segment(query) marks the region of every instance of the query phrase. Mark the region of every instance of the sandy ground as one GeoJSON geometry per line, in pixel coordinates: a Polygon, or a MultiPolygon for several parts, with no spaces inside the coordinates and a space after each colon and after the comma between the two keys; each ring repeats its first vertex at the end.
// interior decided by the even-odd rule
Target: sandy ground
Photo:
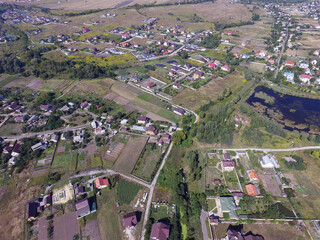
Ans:
{"type": "Polygon", "coordinates": [[[73,199],[74,194],[72,189],[69,186],[69,184],[67,184],[62,188],[53,190],[53,200],[53,204],[63,204],[67,202],[72,199],[73,199]],[[66,197],[60,198],[61,199],[59,201],[58,199],[55,201],[54,199],[59,197],[57,197],[61,194],[66,197]]]}

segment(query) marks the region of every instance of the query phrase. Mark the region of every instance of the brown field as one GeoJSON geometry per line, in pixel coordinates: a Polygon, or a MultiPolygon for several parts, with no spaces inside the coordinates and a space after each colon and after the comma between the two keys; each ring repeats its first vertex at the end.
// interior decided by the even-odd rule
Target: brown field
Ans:
{"type": "Polygon", "coordinates": [[[53,222],[54,228],[53,238],[54,240],[67,239],[72,239],[74,235],[78,234],[79,233],[77,216],[76,212],[75,212],[64,215],[54,218],[53,222]]]}
{"type": "MultiPolygon", "coordinates": [[[[94,9],[119,8],[125,7],[127,6],[137,4],[147,4],[151,2],[148,0],[110,0],[106,1],[102,0],[70,0],[72,1],[65,0],[61,0],[59,5],[57,1],[51,0],[42,0],[44,1],[40,1],[37,5],[39,5],[50,8],[56,9],[73,10],[71,11],[82,10],[94,9]]],[[[177,0],[157,0],[156,2],[160,4],[163,3],[177,2],[177,0]]]]}
{"type": "Polygon", "coordinates": [[[113,167],[115,170],[124,173],[130,174],[132,171],[136,163],[139,158],[142,151],[147,143],[148,137],[145,137],[141,136],[143,137],[131,137],[127,144],[120,154],[116,162],[113,167]]]}
{"type": "MultiPolygon", "coordinates": [[[[298,230],[295,226],[291,226],[287,224],[277,224],[268,223],[264,224],[244,224],[244,231],[245,233],[250,231],[254,234],[259,234],[263,236],[265,240],[283,240],[285,239],[296,240],[300,238],[298,237],[302,237],[302,239],[310,239],[310,238],[307,234],[307,237],[302,231],[298,230]]],[[[214,235],[218,237],[219,238],[225,237],[226,235],[226,231],[229,225],[224,223],[214,227],[214,235]]]]}
{"type": "Polygon", "coordinates": [[[233,92],[239,87],[243,85],[243,77],[240,72],[235,72],[229,75],[224,78],[218,78],[210,81],[209,83],[197,90],[186,89],[177,95],[173,98],[173,102],[184,107],[194,110],[198,109],[201,105],[205,104],[211,100],[216,100],[217,98],[223,91],[226,87],[230,87],[233,92]]]}
{"type": "Polygon", "coordinates": [[[276,181],[274,176],[272,175],[264,175],[260,174],[259,176],[263,182],[263,186],[264,186],[267,192],[271,192],[272,196],[275,196],[280,197],[281,195],[281,188],[280,190],[279,186],[276,181]]]}

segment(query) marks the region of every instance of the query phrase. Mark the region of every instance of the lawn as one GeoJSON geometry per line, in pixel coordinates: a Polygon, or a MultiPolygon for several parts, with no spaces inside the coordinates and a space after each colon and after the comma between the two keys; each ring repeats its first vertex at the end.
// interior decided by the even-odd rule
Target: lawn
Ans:
{"type": "Polygon", "coordinates": [[[112,190],[106,189],[102,189],[101,192],[101,196],[97,198],[98,211],[98,217],[97,217],[101,234],[102,239],[105,240],[113,239],[114,240],[121,240],[122,238],[122,232],[120,218],[118,213],[117,212],[116,198],[115,191],[113,188],[112,190]]]}
{"type": "Polygon", "coordinates": [[[117,200],[119,201],[120,205],[129,204],[130,204],[132,200],[136,197],[137,193],[142,189],[142,187],[134,183],[126,181],[122,179],[121,179],[118,184],[117,189],[117,200]]]}
{"type": "Polygon", "coordinates": [[[147,181],[151,181],[153,173],[160,159],[162,151],[162,148],[158,147],[154,144],[147,144],[145,150],[140,158],[137,163],[133,172],[134,175],[147,181]]]}
{"type": "Polygon", "coordinates": [[[1,136],[12,135],[20,135],[22,132],[22,127],[25,125],[22,123],[5,123],[0,129],[0,134],[1,136]]]}
{"type": "Polygon", "coordinates": [[[178,116],[171,112],[166,111],[168,110],[162,109],[160,110],[155,114],[159,114],[158,115],[167,119],[175,123],[178,123],[180,120],[178,116]]]}
{"type": "Polygon", "coordinates": [[[154,219],[155,221],[155,222],[168,217],[167,210],[167,206],[162,206],[155,208],[153,205],[151,208],[151,213],[150,217],[154,219]]]}
{"type": "Polygon", "coordinates": [[[210,211],[216,207],[216,203],[215,199],[207,199],[208,209],[210,211]]]}

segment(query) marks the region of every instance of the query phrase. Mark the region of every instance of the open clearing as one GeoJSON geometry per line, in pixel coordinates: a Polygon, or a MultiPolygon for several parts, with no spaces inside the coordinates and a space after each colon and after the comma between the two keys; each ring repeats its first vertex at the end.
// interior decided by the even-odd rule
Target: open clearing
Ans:
{"type": "Polygon", "coordinates": [[[147,143],[148,137],[140,136],[142,137],[131,137],[127,144],[120,154],[116,162],[113,167],[115,170],[124,173],[130,174],[132,171],[136,163],[140,156],[142,151],[147,143]]]}
{"type": "Polygon", "coordinates": [[[64,215],[54,218],[53,222],[54,228],[53,239],[56,240],[62,240],[73,239],[73,236],[79,233],[78,225],[77,214],[78,213],[75,212],[64,215]]]}

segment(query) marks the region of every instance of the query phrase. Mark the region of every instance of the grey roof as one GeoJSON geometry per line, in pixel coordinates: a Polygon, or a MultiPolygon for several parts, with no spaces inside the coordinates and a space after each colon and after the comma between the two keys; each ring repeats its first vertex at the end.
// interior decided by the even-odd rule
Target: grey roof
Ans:
{"type": "Polygon", "coordinates": [[[237,209],[233,196],[227,196],[225,197],[220,197],[221,208],[222,212],[228,212],[231,219],[233,219],[237,218],[236,208],[237,209]]]}

